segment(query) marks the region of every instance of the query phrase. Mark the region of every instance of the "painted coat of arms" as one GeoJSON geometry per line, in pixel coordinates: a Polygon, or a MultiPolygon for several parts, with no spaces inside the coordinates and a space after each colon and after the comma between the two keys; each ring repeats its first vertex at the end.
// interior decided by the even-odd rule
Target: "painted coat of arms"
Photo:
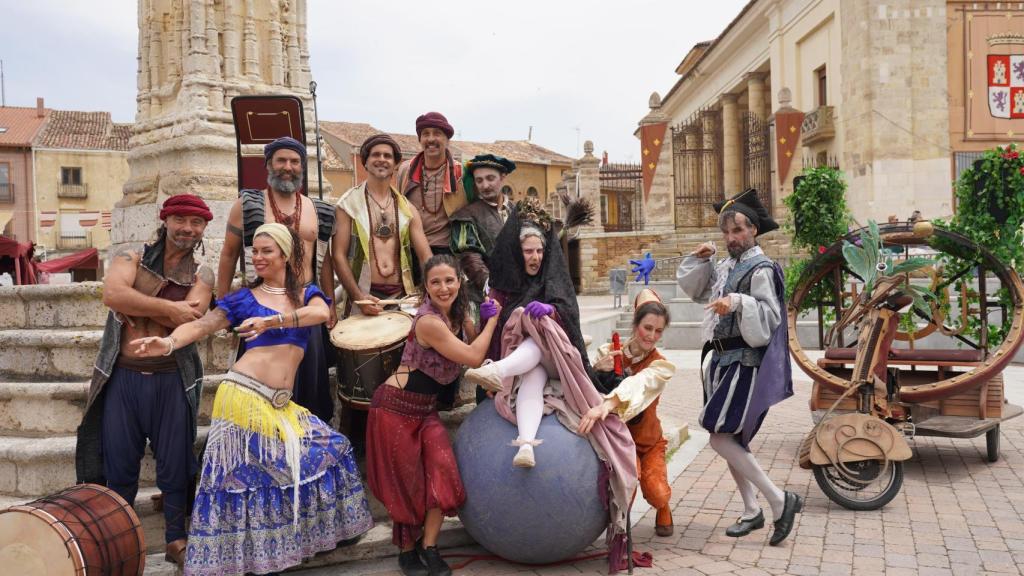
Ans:
{"type": "Polygon", "coordinates": [[[1016,55],[991,55],[987,56],[988,100],[990,113],[996,118],[1013,119],[1024,118],[1024,54],[1016,55]]]}

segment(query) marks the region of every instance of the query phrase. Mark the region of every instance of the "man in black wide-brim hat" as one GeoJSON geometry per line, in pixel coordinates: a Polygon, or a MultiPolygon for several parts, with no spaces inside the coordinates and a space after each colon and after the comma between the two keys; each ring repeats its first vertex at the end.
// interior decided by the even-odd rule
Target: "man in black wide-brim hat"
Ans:
{"type": "Polygon", "coordinates": [[[758,236],[779,228],[752,188],[714,206],[729,256],[716,264],[712,258],[717,250],[712,242],[702,244],[681,262],[677,271],[677,283],[694,301],[706,303],[702,330],[703,348],[701,360],[704,403],[699,422],[711,435],[710,442],[713,449],[726,460],[744,502],[744,514],[725,531],[728,536],[739,537],[764,527],[765,519],[756,497],[759,490],[771,505],[775,525],[769,544],[775,546],[782,542],[792,530],[795,516],[802,508],[802,498],[794,493],[781,490],[769,478],[749,450],[749,443],[759,428],[770,407],[793,394],[788,349],[788,327],[784,317],[784,284],[781,267],[767,257],[757,243],[758,236]],[[709,369],[703,370],[704,359],[710,353],[709,369]]]}

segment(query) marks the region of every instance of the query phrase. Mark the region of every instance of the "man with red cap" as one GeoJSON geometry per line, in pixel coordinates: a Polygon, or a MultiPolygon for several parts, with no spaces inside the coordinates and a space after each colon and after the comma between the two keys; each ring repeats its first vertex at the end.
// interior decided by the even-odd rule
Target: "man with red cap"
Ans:
{"type": "MultiPolygon", "coordinates": [[[[454,161],[449,149],[449,143],[455,131],[443,114],[437,112],[427,112],[416,119],[416,133],[422,149],[415,157],[402,163],[397,172],[398,189],[422,215],[423,227],[433,254],[450,253],[450,217],[468,203],[462,181],[462,165],[454,161]]],[[[414,266],[414,275],[419,278],[419,266],[414,266]]]]}
{"type": "MultiPolygon", "coordinates": [[[[335,223],[333,207],[325,201],[311,198],[302,193],[305,178],[307,151],[304,143],[286,136],[275,139],[264,146],[264,154],[267,172],[267,188],[243,190],[229,212],[226,234],[220,257],[216,292],[219,299],[230,291],[236,268],[240,260],[244,282],[253,283],[257,278],[252,262],[252,248],[255,229],[266,223],[278,222],[290,228],[302,239],[303,259],[298,265],[302,284],[316,284],[327,294],[333,294],[335,285],[329,253],[335,223]]],[[[302,361],[297,371],[292,400],[308,409],[325,422],[331,422],[335,413],[328,372],[328,356],[332,353],[327,332],[336,319],[335,308],[331,306],[331,319],[328,324],[309,331],[309,338],[302,361]]]]}
{"type": "Polygon", "coordinates": [[[165,521],[166,560],[183,565],[186,537],[185,523],[189,484],[197,470],[193,449],[203,372],[196,345],[184,346],[165,358],[141,358],[127,344],[135,339],[150,336],[167,337],[176,326],[201,317],[209,307],[214,281],[213,270],[197,261],[194,252],[201,246],[204,232],[213,215],[204,201],[196,195],[182,194],[167,198],[160,213],[162,223],[153,242],[144,246],[141,254],[134,249],[123,249],[114,254],[104,280],[102,301],[110,308],[99,353],[94,368],[83,422],[78,429],[76,472],[78,482],[105,484],[133,505],[137,494],[141,460],[148,440],[156,460],[157,485],[162,492],[165,521]]]}

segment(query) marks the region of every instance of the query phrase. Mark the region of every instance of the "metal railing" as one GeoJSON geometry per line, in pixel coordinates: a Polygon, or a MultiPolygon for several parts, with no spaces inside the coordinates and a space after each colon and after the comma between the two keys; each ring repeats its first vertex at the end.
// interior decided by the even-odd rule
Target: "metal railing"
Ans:
{"type": "Polygon", "coordinates": [[[82,231],[80,232],[62,232],[57,240],[57,249],[83,249],[92,247],[91,231],[82,231]]]}
{"type": "Polygon", "coordinates": [[[86,198],[88,194],[88,188],[87,184],[58,184],[58,197],[65,198],[86,198]]]}

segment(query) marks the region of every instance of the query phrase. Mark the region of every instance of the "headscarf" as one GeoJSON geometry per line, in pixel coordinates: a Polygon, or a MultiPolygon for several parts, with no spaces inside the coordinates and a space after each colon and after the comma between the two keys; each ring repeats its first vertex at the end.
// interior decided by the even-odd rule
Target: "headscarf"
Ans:
{"type": "Polygon", "coordinates": [[[303,163],[305,163],[307,155],[306,146],[301,142],[293,138],[285,136],[276,139],[265,145],[264,150],[265,162],[269,162],[272,158],[275,152],[281,149],[289,149],[294,151],[299,154],[303,163]]]}
{"type": "Polygon", "coordinates": [[[361,163],[365,166],[371,151],[373,147],[382,144],[388,144],[392,149],[396,165],[402,161],[402,153],[399,145],[390,135],[381,133],[382,134],[376,134],[366,139],[361,146],[359,152],[361,163]]]}
{"type": "Polygon", "coordinates": [[[447,138],[450,139],[454,136],[454,129],[450,124],[444,115],[438,112],[427,112],[417,118],[415,124],[417,137],[420,137],[423,130],[430,127],[439,129],[446,134],[447,138]]]}
{"type": "Polygon", "coordinates": [[[283,253],[286,262],[290,260],[292,254],[293,244],[292,236],[290,230],[282,224],[274,222],[275,223],[267,223],[260,226],[255,230],[254,238],[262,234],[266,234],[276,243],[283,253]]]}
{"type": "Polygon", "coordinates": [[[571,342],[580,352],[585,367],[592,376],[579,322],[579,310],[575,292],[555,226],[549,226],[545,232],[545,246],[541,269],[535,277],[525,274],[525,262],[522,252],[520,233],[523,225],[535,225],[528,220],[523,220],[519,210],[514,210],[510,215],[496,240],[494,249],[487,262],[490,270],[489,286],[506,294],[508,298],[503,306],[498,325],[499,329],[503,327],[514,310],[535,300],[554,306],[562,323],[564,331],[571,342]]]}
{"type": "Polygon", "coordinates": [[[198,196],[190,194],[179,194],[170,197],[165,201],[159,215],[160,220],[165,220],[169,217],[174,215],[185,216],[194,216],[203,217],[208,223],[213,217],[212,213],[208,206],[202,198],[198,196]]]}

